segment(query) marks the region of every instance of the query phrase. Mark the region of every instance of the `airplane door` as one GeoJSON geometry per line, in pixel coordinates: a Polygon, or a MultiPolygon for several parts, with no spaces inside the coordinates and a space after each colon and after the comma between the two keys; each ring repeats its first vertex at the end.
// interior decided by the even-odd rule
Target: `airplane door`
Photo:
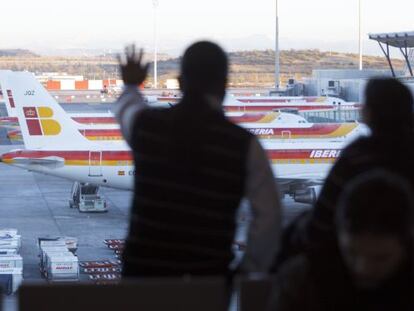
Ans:
{"type": "Polygon", "coordinates": [[[102,152],[100,151],[90,151],[89,154],[89,176],[92,177],[98,177],[102,176],[102,169],[101,165],[102,159],[102,152]]]}
{"type": "Polygon", "coordinates": [[[291,139],[291,131],[282,131],[282,139],[291,139]]]}

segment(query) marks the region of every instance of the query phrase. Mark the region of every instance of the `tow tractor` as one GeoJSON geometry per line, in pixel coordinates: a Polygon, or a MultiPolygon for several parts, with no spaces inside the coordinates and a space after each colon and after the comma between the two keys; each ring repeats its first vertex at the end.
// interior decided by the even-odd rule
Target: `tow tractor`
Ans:
{"type": "Polygon", "coordinates": [[[69,200],[69,204],[70,208],[78,208],[80,212],[108,212],[106,200],[101,197],[98,193],[99,189],[98,185],[87,183],[75,182],[72,187],[71,195],[71,199],[69,200]]]}

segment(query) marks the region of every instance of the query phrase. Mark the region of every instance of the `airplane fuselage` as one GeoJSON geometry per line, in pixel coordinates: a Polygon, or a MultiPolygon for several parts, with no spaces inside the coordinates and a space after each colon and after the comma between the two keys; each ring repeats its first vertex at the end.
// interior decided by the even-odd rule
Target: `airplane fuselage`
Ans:
{"type": "MultiPolygon", "coordinates": [[[[32,171],[64,178],[127,190],[133,189],[133,179],[135,172],[132,155],[129,150],[85,151],[45,150],[16,150],[2,155],[2,159],[4,163],[32,171]]],[[[319,180],[325,177],[334,162],[340,154],[341,145],[337,144],[320,149],[299,145],[295,146],[284,144],[278,148],[265,148],[277,179],[308,179],[319,180]]]]}

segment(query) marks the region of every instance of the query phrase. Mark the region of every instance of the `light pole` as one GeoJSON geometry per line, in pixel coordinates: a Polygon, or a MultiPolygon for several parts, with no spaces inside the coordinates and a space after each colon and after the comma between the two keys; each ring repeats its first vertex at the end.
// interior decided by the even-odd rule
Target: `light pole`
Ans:
{"type": "Polygon", "coordinates": [[[157,10],[159,5],[159,1],[157,0],[153,0],[154,16],[154,27],[153,32],[154,30],[154,87],[155,89],[158,88],[158,83],[157,64],[158,44],[157,22],[157,10]]]}
{"type": "Polygon", "coordinates": [[[276,0],[276,14],[275,43],[275,87],[276,91],[278,91],[280,86],[280,60],[279,41],[279,25],[278,6],[278,0],[276,0]]]}
{"type": "Polygon", "coordinates": [[[363,68],[363,47],[362,28],[362,2],[361,0],[357,0],[359,1],[359,70],[362,70],[363,68]]]}

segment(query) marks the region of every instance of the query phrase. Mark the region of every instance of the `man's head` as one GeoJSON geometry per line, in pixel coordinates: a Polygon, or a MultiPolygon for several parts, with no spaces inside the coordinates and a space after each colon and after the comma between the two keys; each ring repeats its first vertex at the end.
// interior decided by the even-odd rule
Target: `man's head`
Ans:
{"type": "Polygon", "coordinates": [[[357,286],[368,288],[374,288],[379,286],[385,281],[393,277],[404,265],[408,258],[413,246],[414,208],[414,201],[410,184],[405,179],[385,171],[374,171],[356,178],[344,191],[340,198],[336,216],[339,247],[345,263],[357,286]]]}
{"type": "Polygon", "coordinates": [[[211,42],[203,41],[192,44],[186,51],[182,59],[181,68],[181,74],[179,78],[181,88],[184,94],[205,95],[212,95],[222,99],[224,98],[227,81],[228,69],[228,61],[225,52],[217,45],[211,42]]]}
{"type": "Polygon", "coordinates": [[[396,79],[388,78],[377,78],[369,81],[365,90],[365,104],[363,108],[363,117],[365,122],[371,129],[373,133],[382,134],[413,130],[413,97],[409,89],[403,84],[396,79]]]}

